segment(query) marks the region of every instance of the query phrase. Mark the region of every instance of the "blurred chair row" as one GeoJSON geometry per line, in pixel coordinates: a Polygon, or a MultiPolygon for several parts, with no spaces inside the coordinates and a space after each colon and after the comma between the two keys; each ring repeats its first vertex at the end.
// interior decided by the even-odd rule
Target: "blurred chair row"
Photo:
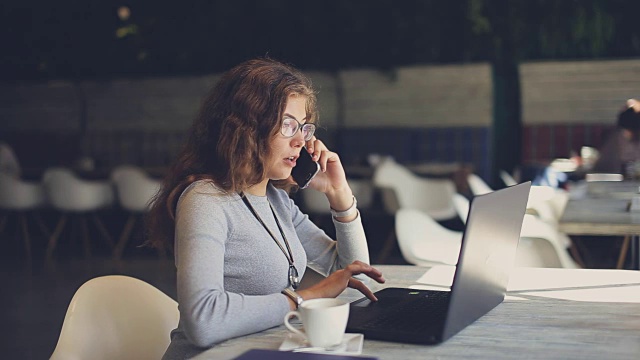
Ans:
{"type": "Polygon", "coordinates": [[[27,221],[27,215],[31,214],[42,233],[48,238],[45,259],[51,260],[61,235],[66,226],[75,222],[81,228],[85,254],[90,257],[91,251],[88,220],[91,219],[104,240],[112,250],[114,258],[120,259],[137,218],[143,215],[160,187],[160,182],[149,177],[142,169],[127,165],[114,168],[108,181],[94,181],[84,180],[76,176],[73,171],[65,168],[51,168],[46,170],[40,182],[28,182],[8,174],[0,173],[0,209],[2,213],[0,221],[0,234],[4,229],[10,216],[16,215],[22,228],[22,235],[28,260],[31,261],[31,244],[27,221]],[[99,211],[114,206],[116,196],[119,205],[129,216],[117,243],[114,242],[99,215],[99,211]],[[59,212],[60,215],[52,233],[44,224],[37,211],[47,206],[59,212]]]}
{"type": "MultiPolygon", "coordinates": [[[[453,219],[460,219],[464,225],[470,205],[468,198],[456,192],[456,188],[452,180],[425,178],[412,173],[409,169],[390,158],[385,158],[376,164],[372,181],[348,180],[360,204],[365,202],[370,203],[374,190],[380,191],[385,210],[390,215],[395,216],[395,231],[389,234],[376,262],[383,263],[391,249],[397,244],[404,259],[411,264],[430,266],[441,264],[456,264],[461,244],[462,232],[447,225],[453,219]]],[[[577,268],[583,266],[570,238],[558,230],[558,223],[568,200],[568,193],[546,186],[534,186],[531,191],[523,224],[516,262],[516,266],[577,268]]],[[[303,199],[307,208],[317,213],[328,212],[328,203],[323,195],[314,191],[303,191],[303,199]]],[[[473,197],[494,191],[477,174],[470,174],[467,179],[473,197]]],[[[503,170],[501,176],[507,186],[518,182],[503,170]]]]}

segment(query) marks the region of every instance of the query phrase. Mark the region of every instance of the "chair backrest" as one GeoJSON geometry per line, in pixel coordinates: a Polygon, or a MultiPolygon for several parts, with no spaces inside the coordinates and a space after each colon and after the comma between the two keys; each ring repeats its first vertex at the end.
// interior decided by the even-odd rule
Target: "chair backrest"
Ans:
{"type": "Polygon", "coordinates": [[[160,359],[168,347],[171,330],[177,327],[179,314],[176,301],[146,282],[128,276],[110,275],[89,280],[77,290],[68,308],[56,347],[51,357],[52,360],[75,359],[160,359]]]}
{"type": "Polygon", "coordinates": [[[549,186],[539,185],[541,186],[532,186],[531,189],[527,205],[528,209],[534,210],[538,217],[548,222],[554,223],[558,223],[564,212],[566,206],[569,199],[569,195],[567,191],[549,186]]]}
{"type": "MultiPolygon", "coordinates": [[[[454,182],[448,179],[434,179],[422,178],[414,174],[407,168],[397,163],[391,159],[386,159],[377,166],[374,172],[373,182],[375,186],[381,189],[392,189],[396,196],[399,208],[416,209],[420,210],[436,220],[441,220],[450,219],[456,216],[455,209],[453,205],[453,196],[456,192],[454,182]]],[[[392,206],[384,206],[388,209],[392,209],[392,206]]]]}
{"type": "Polygon", "coordinates": [[[470,202],[467,198],[462,195],[458,193],[456,193],[453,198],[454,206],[458,215],[462,221],[462,222],[466,224],[467,219],[470,207],[470,202]]]}
{"type": "Polygon", "coordinates": [[[471,191],[474,196],[490,193],[494,191],[482,178],[475,174],[470,173],[467,178],[468,184],[471,191]]]}
{"type": "Polygon", "coordinates": [[[129,165],[124,165],[115,168],[111,174],[111,179],[116,186],[118,201],[123,208],[130,211],[141,212],[147,211],[154,197],[161,188],[161,182],[151,178],[140,168],[129,165]]]}
{"type": "Polygon", "coordinates": [[[0,209],[19,211],[24,210],[34,209],[42,206],[46,203],[44,190],[41,184],[37,183],[31,183],[25,182],[11,175],[3,173],[0,173],[0,209]]]}
{"type": "Polygon", "coordinates": [[[500,170],[500,176],[502,180],[506,186],[512,186],[517,185],[517,182],[513,176],[506,171],[504,170],[500,170]]]}
{"type": "Polygon", "coordinates": [[[373,184],[370,180],[360,179],[356,179],[348,178],[347,180],[351,188],[354,195],[358,201],[358,208],[363,209],[368,209],[372,206],[374,194],[373,184]]]}
{"type": "Polygon", "coordinates": [[[0,173],[2,173],[18,178],[21,176],[21,167],[17,158],[12,148],[9,144],[0,141],[0,173]]]}
{"type": "Polygon", "coordinates": [[[549,267],[576,268],[581,268],[567,252],[567,248],[572,245],[569,237],[563,233],[558,231],[554,226],[536,216],[529,214],[525,214],[520,237],[520,244],[518,248],[518,253],[526,253],[528,248],[530,253],[536,253],[538,257],[538,263],[529,264],[526,266],[549,267]]]}
{"type": "Polygon", "coordinates": [[[78,178],[71,170],[64,168],[48,168],[43,175],[43,182],[48,199],[51,204],[54,208],[66,211],[86,211],[95,210],[110,205],[113,201],[113,190],[109,182],[99,181],[88,181],[78,178]]]}
{"type": "MultiPolygon", "coordinates": [[[[564,234],[555,229],[552,224],[537,216],[525,213],[521,232],[515,266],[519,266],[579,268],[575,261],[569,256],[566,250],[571,244],[571,240],[564,234]]],[[[468,213],[470,205],[469,200],[457,193],[454,197],[454,202],[456,209],[462,221],[466,223],[468,213]]],[[[534,186],[532,187],[530,193],[531,198],[534,186]]]]}
{"type": "Polygon", "coordinates": [[[426,266],[432,266],[440,264],[446,264],[453,265],[457,264],[462,238],[462,233],[450,230],[437,223],[434,219],[420,210],[402,208],[397,211],[395,218],[395,227],[398,244],[404,259],[411,264],[426,266]]]}

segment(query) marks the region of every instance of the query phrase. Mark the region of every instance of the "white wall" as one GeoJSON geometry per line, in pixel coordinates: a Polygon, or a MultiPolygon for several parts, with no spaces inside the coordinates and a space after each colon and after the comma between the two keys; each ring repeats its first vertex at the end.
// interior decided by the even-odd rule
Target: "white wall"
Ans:
{"type": "Polygon", "coordinates": [[[157,130],[186,130],[191,124],[198,111],[202,99],[217,80],[219,76],[203,76],[199,77],[179,77],[132,79],[122,79],[106,81],[88,81],[81,84],[88,102],[89,131],[108,130],[148,129],[157,130]]]}
{"type": "Polygon", "coordinates": [[[631,60],[554,62],[523,63],[520,67],[522,93],[523,123],[527,125],[548,124],[615,124],[616,116],[627,99],[633,97],[640,97],[640,58],[631,60]]]}
{"type": "Polygon", "coordinates": [[[445,65],[402,67],[388,73],[372,70],[354,70],[340,72],[340,79],[344,88],[345,126],[350,127],[438,127],[461,126],[490,126],[492,119],[492,94],[491,71],[489,64],[469,64],[465,65],[445,65]]]}
{"type": "MultiPolygon", "coordinates": [[[[345,70],[337,74],[318,72],[308,72],[318,92],[318,100],[321,116],[321,126],[330,130],[341,124],[347,127],[419,127],[492,126],[492,97],[491,70],[489,64],[467,64],[400,67],[388,72],[368,69],[345,70]],[[339,122],[340,110],[338,96],[343,93],[343,120],[339,122]]],[[[628,97],[640,97],[640,59],[611,61],[554,62],[523,63],[520,68],[523,99],[523,121],[525,125],[556,123],[561,124],[612,124],[619,109],[628,97]]],[[[219,76],[219,74],[195,77],[163,77],[80,82],[78,86],[87,99],[88,127],[89,131],[114,130],[186,130],[200,107],[200,101],[219,76]]],[[[78,131],[80,124],[80,103],[76,86],[68,81],[42,82],[0,83],[0,130],[41,130],[78,131]]]]}
{"type": "Polygon", "coordinates": [[[20,130],[72,131],[78,128],[80,123],[80,101],[72,83],[65,81],[53,81],[45,83],[24,82],[15,84],[0,84],[0,131],[9,129],[20,130]]]}

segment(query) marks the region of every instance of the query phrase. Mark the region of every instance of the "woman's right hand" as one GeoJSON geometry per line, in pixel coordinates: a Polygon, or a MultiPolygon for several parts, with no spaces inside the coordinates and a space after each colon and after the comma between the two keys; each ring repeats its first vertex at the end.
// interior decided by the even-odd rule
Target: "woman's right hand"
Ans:
{"type": "Polygon", "coordinates": [[[356,289],[373,301],[377,301],[377,299],[371,290],[360,280],[353,278],[353,275],[364,274],[371,278],[379,283],[383,283],[386,281],[380,271],[370,265],[360,261],[355,261],[343,269],[336,271],[318,283],[304,290],[297,291],[298,294],[306,300],[314,298],[333,298],[338,296],[348,287],[356,289]]]}

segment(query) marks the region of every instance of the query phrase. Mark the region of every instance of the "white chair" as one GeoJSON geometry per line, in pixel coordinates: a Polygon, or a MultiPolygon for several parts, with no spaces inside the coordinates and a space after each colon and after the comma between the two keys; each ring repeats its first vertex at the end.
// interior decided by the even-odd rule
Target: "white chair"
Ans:
{"type": "Polygon", "coordinates": [[[60,218],[48,242],[46,253],[46,261],[51,260],[59,238],[70,216],[72,220],[78,220],[82,228],[85,254],[88,258],[91,253],[89,239],[87,217],[91,217],[104,239],[110,247],[114,247],[113,241],[97,212],[113,204],[113,190],[109,182],[101,181],[87,181],[76,177],[72,171],[64,168],[51,168],[46,170],[43,179],[45,189],[49,202],[53,208],[61,212],[60,218]]]}
{"type": "Polygon", "coordinates": [[[528,212],[535,214],[543,220],[548,222],[556,226],[563,214],[569,198],[568,192],[562,189],[558,189],[548,186],[532,186],[531,189],[527,205],[528,212]]]}
{"type": "Polygon", "coordinates": [[[506,186],[513,186],[518,184],[518,183],[513,176],[506,171],[504,170],[500,170],[500,176],[502,180],[506,186]]]}
{"type": "Polygon", "coordinates": [[[445,228],[428,215],[421,211],[416,209],[401,208],[396,212],[395,219],[395,228],[398,245],[404,259],[409,263],[422,266],[431,266],[444,264],[453,265],[457,264],[461,243],[462,233],[445,228]]]}
{"type": "Polygon", "coordinates": [[[177,327],[179,316],[177,303],[167,295],[146,282],[128,276],[111,275],[94,278],[86,282],[77,290],[68,307],[56,347],[51,356],[51,360],[90,359],[98,360],[117,359],[131,360],[160,359],[170,343],[170,332],[177,327]]]}
{"type": "Polygon", "coordinates": [[[121,207],[130,214],[129,215],[113,252],[114,259],[120,259],[122,255],[136,223],[149,209],[155,196],[161,188],[161,182],[151,178],[139,167],[128,165],[124,165],[115,168],[111,174],[111,180],[116,186],[117,199],[121,207]]]}
{"type": "MultiPolygon", "coordinates": [[[[553,226],[533,215],[525,213],[521,230],[520,241],[516,258],[516,266],[547,267],[581,268],[568,254],[566,250],[573,244],[567,235],[556,230],[553,226]]],[[[470,203],[464,196],[457,194],[454,198],[454,202],[457,211],[461,219],[466,223],[470,203]]]]}
{"type": "Polygon", "coordinates": [[[19,162],[15,153],[10,145],[4,142],[0,142],[0,173],[6,174],[15,178],[20,178],[21,174],[21,167],[19,162]]]}
{"type": "Polygon", "coordinates": [[[373,183],[369,180],[348,178],[347,180],[355,197],[357,198],[358,202],[358,208],[365,210],[370,209],[372,205],[374,197],[374,188],[373,183]]]}
{"type": "Polygon", "coordinates": [[[525,214],[522,228],[520,241],[525,244],[528,243],[540,257],[537,267],[582,268],[567,252],[573,244],[570,238],[565,234],[560,232],[553,226],[533,215],[525,214]]]}
{"type": "Polygon", "coordinates": [[[46,204],[45,191],[40,183],[29,182],[23,181],[11,175],[0,172],[0,210],[3,212],[0,215],[0,234],[3,232],[10,216],[15,214],[18,218],[22,233],[27,259],[30,263],[32,260],[32,253],[27,214],[31,213],[36,223],[45,237],[49,237],[49,231],[39,215],[36,211],[41,208],[46,204]]]}
{"type": "Polygon", "coordinates": [[[490,193],[494,191],[482,178],[475,174],[472,173],[467,176],[467,181],[472,194],[475,196],[490,193]]]}
{"type": "MultiPolygon", "coordinates": [[[[395,210],[393,205],[385,206],[388,211],[396,212],[397,208],[417,209],[422,211],[437,221],[451,219],[456,217],[456,212],[453,203],[453,196],[456,192],[454,182],[448,179],[430,179],[417,176],[404,166],[397,163],[391,159],[384,159],[376,168],[374,172],[373,181],[374,185],[381,189],[391,189],[397,198],[397,207],[395,210]]],[[[383,201],[389,200],[388,199],[383,197],[383,201]]]]}
{"type": "MultiPolygon", "coordinates": [[[[420,210],[436,221],[442,221],[455,219],[457,215],[453,203],[453,196],[456,192],[455,185],[450,179],[428,179],[417,176],[404,166],[395,162],[394,158],[386,157],[379,162],[374,171],[373,184],[381,192],[384,208],[387,213],[393,216],[401,209],[413,209],[420,210]]],[[[396,233],[392,230],[387,237],[377,259],[377,263],[384,263],[396,243],[396,233]]]]}
{"type": "Polygon", "coordinates": [[[454,206],[459,217],[462,221],[462,222],[466,224],[467,219],[470,206],[470,203],[468,199],[464,196],[458,193],[456,193],[453,198],[454,206]]]}

